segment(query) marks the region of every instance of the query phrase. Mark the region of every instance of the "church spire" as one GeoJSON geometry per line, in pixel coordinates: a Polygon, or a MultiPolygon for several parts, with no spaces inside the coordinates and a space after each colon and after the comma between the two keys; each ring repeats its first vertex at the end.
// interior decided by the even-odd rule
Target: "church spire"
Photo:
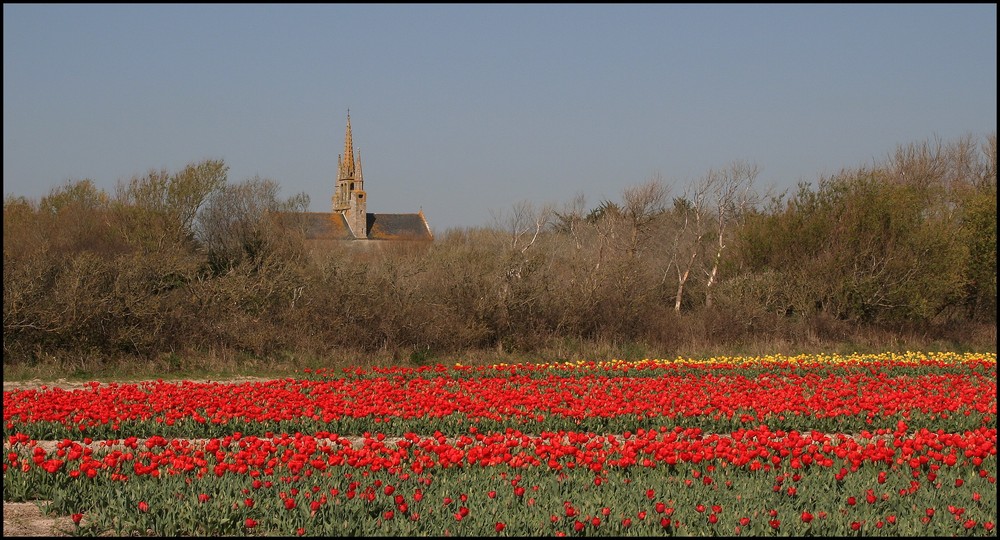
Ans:
{"type": "Polygon", "coordinates": [[[341,160],[339,175],[341,179],[353,178],[355,173],[355,163],[349,110],[348,108],[344,148],[344,153],[341,160]]]}
{"type": "Polygon", "coordinates": [[[363,182],[362,163],[361,156],[361,152],[359,149],[357,154],[356,169],[356,173],[357,177],[356,177],[359,182],[363,182]]]}
{"type": "Polygon", "coordinates": [[[361,174],[361,161],[360,152],[355,156],[354,152],[349,110],[348,111],[344,147],[344,154],[338,158],[338,171],[333,200],[333,212],[342,215],[355,238],[363,239],[367,238],[367,202],[361,174]]]}

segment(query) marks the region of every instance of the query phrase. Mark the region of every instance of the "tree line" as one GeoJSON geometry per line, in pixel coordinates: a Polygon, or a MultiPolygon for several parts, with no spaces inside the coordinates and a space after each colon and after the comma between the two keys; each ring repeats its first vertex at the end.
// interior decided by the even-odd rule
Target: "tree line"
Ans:
{"type": "Polygon", "coordinates": [[[305,193],[282,199],[277,181],[257,177],[230,183],[226,164],[218,159],[194,163],[177,172],[154,171],[119,182],[111,195],[87,179],[68,182],[38,200],[7,195],[3,210],[4,364],[10,365],[63,362],[235,355],[260,359],[299,356],[322,358],[348,351],[420,362],[437,355],[479,351],[556,355],[586,354],[602,343],[621,354],[694,350],[740,350],[762,343],[809,349],[832,343],[890,343],[915,337],[996,349],[996,136],[980,141],[970,136],[902,145],[881,161],[841,171],[779,194],[760,191],[758,165],[741,160],[713,170],[686,186],[674,186],[658,176],[623,190],[620,199],[588,206],[583,195],[561,204],[524,202],[493,212],[491,226],[447,229],[432,242],[386,242],[309,244],[297,218],[309,205],[305,193]]]}

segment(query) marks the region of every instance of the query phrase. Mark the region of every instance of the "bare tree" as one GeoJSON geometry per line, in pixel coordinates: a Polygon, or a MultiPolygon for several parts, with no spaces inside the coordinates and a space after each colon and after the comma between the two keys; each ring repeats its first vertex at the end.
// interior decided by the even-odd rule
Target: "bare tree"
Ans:
{"type": "Polygon", "coordinates": [[[308,195],[300,194],[283,201],[278,198],[279,184],[273,180],[255,177],[238,184],[225,186],[213,193],[198,218],[198,235],[208,251],[211,261],[221,270],[245,260],[259,259],[270,254],[275,248],[274,244],[280,236],[278,229],[279,225],[269,218],[270,213],[302,212],[308,204],[308,195]]]}
{"type": "Polygon", "coordinates": [[[730,225],[743,216],[748,208],[755,202],[755,195],[753,191],[753,185],[759,173],[759,167],[755,164],[742,161],[732,162],[727,168],[717,172],[710,170],[707,177],[707,182],[716,220],[716,239],[715,248],[706,271],[705,299],[706,307],[712,307],[712,287],[717,282],[719,266],[726,243],[730,225]]]}
{"type": "Polygon", "coordinates": [[[581,229],[585,223],[585,196],[581,193],[577,193],[570,202],[564,204],[560,210],[553,210],[554,219],[552,223],[552,227],[556,232],[570,235],[574,240],[574,244],[577,250],[582,249],[581,229]]]}
{"type": "Polygon", "coordinates": [[[707,214],[706,199],[710,177],[707,177],[688,187],[683,196],[675,199],[672,214],[674,224],[670,247],[672,264],[676,271],[677,285],[674,308],[675,312],[680,312],[683,299],[684,291],[697,259],[703,250],[702,242],[706,231],[707,214]]]}
{"type": "Polygon", "coordinates": [[[523,254],[535,243],[541,233],[553,218],[554,211],[551,205],[547,204],[537,209],[530,201],[522,200],[512,206],[509,215],[501,211],[491,211],[494,221],[498,229],[508,236],[510,249],[516,250],[523,254]]]}
{"type": "Polygon", "coordinates": [[[981,150],[986,161],[976,185],[982,185],[996,187],[997,181],[997,143],[996,132],[989,135],[983,144],[981,150]]]}
{"type": "Polygon", "coordinates": [[[657,173],[653,178],[640,185],[626,188],[623,192],[623,204],[621,208],[621,213],[627,227],[629,244],[628,249],[629,256],[634,259],[640,252],[642,246],[648,238],[650,231],[650,226],[654,220],[663,214],[670,189],[664,184],[661,176],[657,173]]]}

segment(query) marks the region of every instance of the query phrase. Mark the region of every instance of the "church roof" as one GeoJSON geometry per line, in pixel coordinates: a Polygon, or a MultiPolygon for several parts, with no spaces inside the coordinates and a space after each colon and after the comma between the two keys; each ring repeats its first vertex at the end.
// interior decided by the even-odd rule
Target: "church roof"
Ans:
{"type": "Polygon", "coordinates": [[[329,213],[307,212],[301,214],[303,221],[303,230],[306,239],[315,240],[352,240],[356,238],[352,233],[343,214],[339,213],[329,213]]]}
{"type": "MultiPolygon", "coordinates": [[[[367,213],[367,240],[432,240],[433,236],[422,213],[393,214],[379,213],[367,213]]],[[[300,214],[291,214],[301,217],[302,230],[307,240],[352,240],[357,239],[352,233],[343,214],[335,213],[308,212],[300,214]]]]}
{"type": "Polygon", "coordinates": [[[401,214],[371,213],[366,213],[367,221],[368,239],[375,240],[432,240],[432,235],[422,213],[401,214]]]}

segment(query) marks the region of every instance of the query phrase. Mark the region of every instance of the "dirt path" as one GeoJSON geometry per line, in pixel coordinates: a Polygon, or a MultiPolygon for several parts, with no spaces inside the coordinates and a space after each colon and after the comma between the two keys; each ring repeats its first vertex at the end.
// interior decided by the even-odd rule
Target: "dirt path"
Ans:
{"type": "MultiPolygon", "coordinates": [[[[43,381],[39,379],[21,381],[3,381],[3,390],[6,391],[39,389],[44,386],[51,389],[57,387],[64,390],[76,390],[85,388],[88,383],[83,381],[69,381],[65,379],[60,379],[53,381],[43,381]]],[[[183,379],[189,382],[203,383],[212,382],[229,384],[230,383],[237,383],[275,380],[271,378],[249,376],[241,376],[237,377],[229,377],[217,379],[183,379]]],[[[155,381],[153,378],[146,380],[114,381],[100,381],[103,386],[112,382],[116,382],[119,384],[138,384],[155,381]]],[[[165,383],[177,382],[181,381],[174,381],[163,379],[165,383]]]]}

